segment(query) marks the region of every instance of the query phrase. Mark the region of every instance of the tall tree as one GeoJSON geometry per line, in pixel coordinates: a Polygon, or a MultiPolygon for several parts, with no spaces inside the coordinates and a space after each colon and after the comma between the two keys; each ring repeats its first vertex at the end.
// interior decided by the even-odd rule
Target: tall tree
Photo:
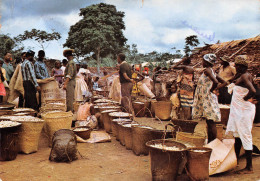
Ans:
{"type": "Polygon", "coordinates": [[[69,35],[64,45],[64,47],[72,48],[76,50],[76,54],[82,57],[84,57],[90,54],[95,54],[94,58],[96,59],[98,67],[99,69],[101,62],[100,57],[104,57],[109,54],[115,54],[123,50],[125,43],[127,40],[124,36],[122,31],[125,27],[123,19],[124,15],[124,12],[118,11],[114,5],[105,4],[104,2],[99,4],[93,5],[80,9],[79,15],[83,17],[80,21],[70,27],[69,35]]]}
{"type": "Polygon", "coordinates": [[[191,52],[192,48],[198,46],[200,43],[198,39],[197,35],[192,35],[185,38],[185,46],[184,48],[185,56],[189,56],[191,52]]]}
{"type": "Polygon", "coordinates": [[[0,57],[3,58],[5,53],[8,52],[12,53],[15,56],[13,57],[17,57],[22,51],[24,47],[18,47],[18,45],[16,41],[8,35],[0,34],[0,57]]]}
{"type": "Polygon", "coordinates": [[[57,40],[59,40],[61,37],[60,33],[53,31],[52,33],[48,33],[48,32],[41,30],[33,29],[30,31],[25,30],[23,34],[19,34],[17,37],[13,38],[18,42],[21,42],[27,40],[33,40],[38,42],[38,46],[36,43],[36,45],[44,50],[48,47],[50,41],[57,40]],[[49,43],[46,45],[47,41],[49,43]]]}

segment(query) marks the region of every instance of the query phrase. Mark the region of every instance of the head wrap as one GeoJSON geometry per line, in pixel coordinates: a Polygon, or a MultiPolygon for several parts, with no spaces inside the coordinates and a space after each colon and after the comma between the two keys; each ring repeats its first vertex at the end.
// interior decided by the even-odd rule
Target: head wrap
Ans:
{"type": "Polygon", "coordinates": [[[74,53],[74,49],[67,49],[63,51],[63,56],[65,57],[73,55],[71,54],[74,53]]]}
{"type": "Polygon", "coordinates": [[[205,54],[203,57],[203,59],[213,65],[214,65],[215,61],[216,63],[216,58],[217,58],[215,54],[205,54]]]}

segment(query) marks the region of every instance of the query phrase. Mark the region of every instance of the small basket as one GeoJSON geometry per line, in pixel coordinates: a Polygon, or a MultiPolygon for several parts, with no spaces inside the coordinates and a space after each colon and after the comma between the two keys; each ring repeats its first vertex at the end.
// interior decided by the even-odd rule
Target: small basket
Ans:
{"type": "Polygon", "coordinates": [[[51,146],[53,134],[57,131],[61,129],[69,129],[71,128],[73,115],[71,112],[49,112],[45,114],[44,114],[43,118],[46,122],[46,129],[49,140],[49,146],[51,146]]]}
{"type": "Polygon", "coordinates": [[[84,139],[85,139],[85,140],[90,138],[90,136],[92,129],[91,128],[81,127],[77,127],[73,129],[73,132],[78,136],[84,139]],[[78,128],[81,129],[83,130],[77,130],[78,128]]]}
{"type": "Polygon", "coordinates": [[[176,140],[178,141],[182,141],[194,144],[197,147],[203,147],[203,146],[205,142],[205,137],[194,135],[192,133],[182,132],[177,132],[176,136],[176,140]]]}
{"type": "Polygon", "coordinates": [[[169,101],[156,101],[158,102],[154,102],[154,104],[155,116],[162,120],[169,120],[170,118],[170,116],[172,108],[172,103],[169,101]]]}

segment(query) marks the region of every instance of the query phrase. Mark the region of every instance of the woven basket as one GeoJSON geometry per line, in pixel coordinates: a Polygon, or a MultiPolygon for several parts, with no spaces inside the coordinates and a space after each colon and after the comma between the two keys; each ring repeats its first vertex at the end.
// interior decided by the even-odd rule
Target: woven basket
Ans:
{"type": "Polygon", "coordinates": [[[162,120],[169,120],[170,118],[170,116],[172,108],[172,103],[169,101],[156,101],[158,102],[154,102],[154,104],[155,116],[162,120]]]}
{"type": "Polygon", "coordinates": [[[118,131],[117,135],[121,145],[125,146],[125,139],[124,135],[125,137],[124,130],[125,132],[124,125],[129,124],[131,124],[131,120],[130,119],[128,123],[128,121],[119,122],[117,128],[119,129],[117,129],[118,131]]]}
{"type": "Polygon", "coordinates": [[[105,110],[107,111],[102,111],[101,114],[101,122],[103,122],[105,131],[108,133],[110,133],[112,131],[111,128],[111,121],[109,115],[110,112],[117,112],[117,110],[105,110]]]}
{"type": "Polygon", "coordinates": [[[191,133],[181,132],[177,132],[176,136],[176,140],[179,141],[181,141],[191,143],[195,145],[197,147],[203,147],[203,146],[205,142],[205,137],[198,136],[194,135],[191,133]]]}
{"type": "Polygon", "coordinates": [[[141,102],[137,101],[139,102],[133,102],[133,107],[135,114],[136,117],[145,117],[146,114],[150,106],[150,102],[141,102]]]}
{"type": "Polygon", "coordinates": [[[198,123],[198,122],[190,120],[174,119],[172,119],[171,122],[175,125],[179,126],[181,129],[181,131],[191,133],[193,133],[195,128],[198,123]]]}
{"type": "Polygon", "coordinates": [[[149,150],[147,146],[145,145],[146,143],[147,142],[153,139],[151,131],[153,129],[148,129],[147,127],[141,126],[135,125],[137,126],[132,126],[132,149],[135,155],[140,156],[138,155],[144,154],[142,155],[147,155],[149,154],[149,150]]]}
{"type": "Polygon", "coordinates": [[[20,151],[27,154],[32,153],[38,151],[38,147],[39,139],[44,123],[44,120],[40,121],[40,119],[35,120],[37,121],[22,121],[16,120],[21,123],[22,123],[21,128],[21,130],[19,134],[19,145],[20,151]]]}
{"type": "Polygon", "coordinates": [[[45,114],[44,114],[43,118],[46,122],[46,129],[49,140],[49,146],[51,146],[52,142],[52,138],[54,133],[59,130],[62,129],[70,129],[71,127],[73,115],[71,112],[50,112],[45,114]]]}

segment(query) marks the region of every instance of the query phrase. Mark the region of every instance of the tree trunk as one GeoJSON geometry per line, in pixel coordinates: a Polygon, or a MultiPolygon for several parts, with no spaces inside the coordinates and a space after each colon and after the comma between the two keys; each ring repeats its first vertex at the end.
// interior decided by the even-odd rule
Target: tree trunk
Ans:
{"type": "Polygon", "coordinates": [[[97,62],[97,66],[98,74],[100,74],[100,62],[101,64],[100,59],[100,47],[98,47],[97,50],[96,54],[97,62]]]}

